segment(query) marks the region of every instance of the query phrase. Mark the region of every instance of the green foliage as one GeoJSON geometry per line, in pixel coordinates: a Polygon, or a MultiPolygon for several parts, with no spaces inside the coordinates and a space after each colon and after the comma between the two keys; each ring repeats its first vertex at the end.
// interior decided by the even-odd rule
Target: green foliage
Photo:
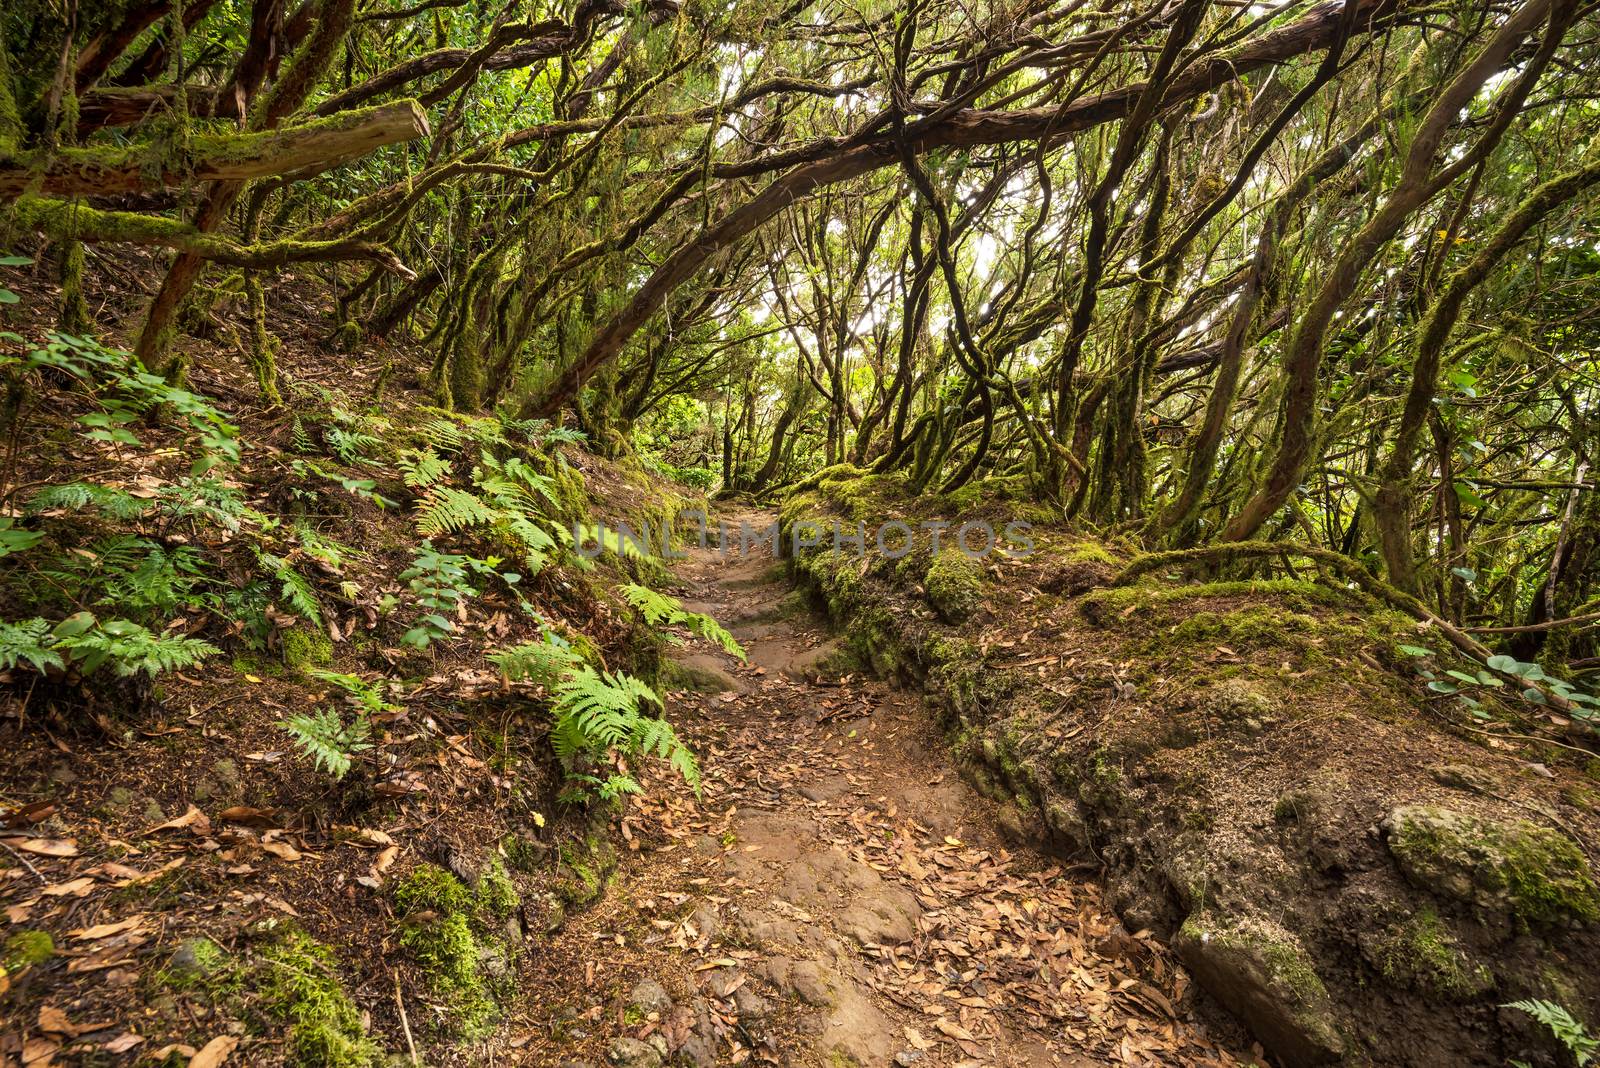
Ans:
{"type": "Polygon", "coordinates": [[[430,542],[424,541],[419,549],[413,564],[398,577],[408,585],[423,613],[417,623],[401,639],[403,643],[418,649],[426,649],[431,643],[455,632],[456,627],[451,617],[458,616],[464,609],[465,603],[480,592],[471,579],[472,574],[498,578],[511,587],[521,580],[516,572],[503,572],[498,569],[499,559],[495,557],[484,559],[436,551],[430,542]]]}
{"type": "Polygon", "coordinates": [[[459,532],[475,527],[494,523],[498,517],[498,512],[486,505],[475,493],[447,486],[439,486],[433,488],[418,507],[416,526],[419,533],[428,538],[451,532],[459,532]]]}
{"type": "Polygon", "coordinates": [[[497,666],[508,679],[523,679],[547,686],[552,686],[583,663],[583,658],[560,636],[547,631],[540,642],[531,642],[489,654],[488,659],[497,666]]]}
{"type": "Polygon", "coordinates": [[[322,624],[322,615],[318,597],[312,584],[286,559],[253,545],[253,550],[257,560],[267,574],[279,583],[279,596],[282,603],[288,610],[320,628],[322,624]]]}
{"type": "Polygon", "coordinates": [[[10,622],[0,621],[0,669],[10,670],[25,662],[35,670],[42,673],[51,668],[62,669],[66,666],[60,656],[52,647],[53,642],[48,621],[40,617],[10,622]]]}
{"type": "Polygon", "coordinates": [[[447,475],[451,466],[430,447],[422,450],[409,449],[403,450],[398,457],[397,464],[401,471],[405,485],[413,489],[425,489],[434,485],[447,475]]]}
{"type": "Polygon", "coordinates": [[[142,673],[151,678],[162,673],[191,667],[220,650],[206,641],[163,632],[158,634],[141,625],[124,619],[99,620],[86,611],[69,617],[53,629],[53,649],[86,676],[107,665],[120,677],[131,677],[142,673]]]}
{"type": "Polygon", "coordinates": [[[312,678],[338,687],[359,708],[368,714],[402,711],[400,706],[388,701],[383,694],[381,682],[370,682],[357,676],[320,669],[312,669],[308,673],[312,678]]]}
{"type": "Polygon", "coordinates": [[[35,516],[50,512],[71,512],[92,509],[111,519],[128,520],[138,517],[145,509],[144,503],[122,490],[93,483],[71,482],[44,487],[29,499],[24,514],[35,516]]]}
{"type": "Polygon", "coordinates": [[[336,780],[342,779],[350,770],[354,756],[373,747],[370,743],[371,724],[362,714],[346,723],[335,709],[318,709],[308,713],[297,714],[279,723],[290,735],[301,752],[312,759],[317,768],[328,773],[336,780]]]}
{"type": "Polygon", "coordinates": [[[1516,1009],[1527,1013],[1549,1029],[1554,1036],[1573,1056],[1576,1063],[1580,1068],[1593,1062],[1600,1053],[1600,1040],[1590,1035],[1584,1025],[1573,1017],[1564,1007],[1546,1000],[1533,999],[1509,1003],[1502,1007],[1516,1009]]]}
{"type": "Polygon", "coordinates": [[[684,611],[681,601],[638,584],[626,584],[620,587],[620,591],[631,606],[635,608],[649,625],[657,627],[681,626],[693,633],[719,646],[732,655],[745,660],[745,651],[738,641],[710,615],[684,611]]]}

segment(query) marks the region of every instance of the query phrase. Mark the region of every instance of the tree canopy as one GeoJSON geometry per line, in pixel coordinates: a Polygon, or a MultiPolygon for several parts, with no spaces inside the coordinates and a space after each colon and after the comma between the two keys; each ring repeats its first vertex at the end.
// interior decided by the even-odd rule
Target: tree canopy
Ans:
{"type": "Polygon", "coordinates": [[[1456,623],[1530,628],[1518,639],[1580,664],[1597,651],[1554,623],[1592,611],[1600,564],[1595,331],[1600,310],[1594,5],[1564,0],[1479,4],[1376,0],[1255,4],[1200,0],[1111,5],[1033,0],[975,6],[938,0],[712,5],[675,0],[487,4],[472,0],[122,0],[23,0],[0,15],[0,196],[10,231],[43,233],[60,252],[64,327],[82,326],[82,243],[133,243],[172,250],[138,330],[136,352],[153,370],[181,370],[185,327],[224,291],[245,293],[254,323],[251,358],[266,400],[278,400],[267,282],[282,264],[318,264],[337,294],[328,352],[387,341],[426,352],[431,384],[446,407],[573,419],[602,450],[634,450],[733,492],[763,493],[835,463],[906,474],[915,491],[948,493],[995,478],[1077,520],[1169,549],[1292,536],[1344,555],[1456,623]]]}

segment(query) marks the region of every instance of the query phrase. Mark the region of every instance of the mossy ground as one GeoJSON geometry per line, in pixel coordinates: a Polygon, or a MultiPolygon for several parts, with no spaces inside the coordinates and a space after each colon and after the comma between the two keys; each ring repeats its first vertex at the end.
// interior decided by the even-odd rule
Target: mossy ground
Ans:
{"type": "Polygon", "coordinates": [[[414,958],[433,996],[439,1000],[449,1028],[464,1037],[482,1036],[498,1016],[502,999],[509,994],[509,981],[490,973],[491,958],[507,959],[514,954],[503,935],[504,921],[520,904],[520,899],[502,864],[495,857],[483,870],[472,888],[444,869],[432,864],[421,865],[397,886],[394,895],[402,926],[399,942],[414,958]]]}

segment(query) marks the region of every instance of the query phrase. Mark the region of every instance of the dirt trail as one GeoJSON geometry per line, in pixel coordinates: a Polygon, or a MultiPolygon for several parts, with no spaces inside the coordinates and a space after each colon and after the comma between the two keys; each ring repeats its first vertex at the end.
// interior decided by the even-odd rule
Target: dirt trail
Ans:
{"type": "Polygon", "coordinates": [[[860,677],[817,681],[817,662],[833,647],[817,616],[779,609],[790,589],[766,553],[741,559],[699,550],[678,567],[687,607],[716,615],[747,646],[748,665],[701,647],[681,649],[677,659],[708,673],[722,673],[725,692],[677,694],[668,706],[701,755],[706,778],[702,800],[656,776],[623,822],[633,850],[621,863],[616,884],[599,907],[568,920],[549,955],[555,979],[528,1014],[524,1063],[655,1065],[666,1063],[839,1065],[1200,1065],[1241,1063],[1193,1013],[1188,980],[1166,949],[1142,933],[1128,933],[1102,906],[1099,884],[1025,848],[1007,845],[979,797],[961,780],[918,697],[860,677]]]}

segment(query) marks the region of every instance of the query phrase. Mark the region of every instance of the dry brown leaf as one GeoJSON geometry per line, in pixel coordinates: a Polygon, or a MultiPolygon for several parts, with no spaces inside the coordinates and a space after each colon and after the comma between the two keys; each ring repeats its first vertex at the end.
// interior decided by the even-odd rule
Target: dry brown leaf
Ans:
{"type": "Polygon", "coordinates": [[[224,1063],[240,1041],[235,1037],[223,1035],[212,1039],[191,1058],[188,1068],[215,1068],[224,1063]]]}
{"type": "Polygon", "coordinates": [[[96,940],[135,929],[141,925],[144,919],[143,914],[137,914],[119,922],[107,924],[101,924],[68,932],[73,937],[80,940],[96,940]]]}
{"type": "Polygon", "coordinates": [[[80,1033],[78,1028],[72,1024],[64,1011],[55,1006],[48,1004],[40,1005],[37,1021],[39,1030],[46,1033],[74,1037],[80,1033]]]}
{"type": "Polygon", "coordinates": [[[141,833],[143,837],[167,830],[190,829],[198,836],[203,837],[210,834],[211,827],[208,817],[198,808],[191,804],[184,814],[152,827],[141,833]]]}
{"type": "Polygon", "coordinates": [[[302,853],[286,842],[273,841],[261,843],[261,849],[286,861],[297,861],[302,858],[302,853]]]}
{"type": "Polygon", "coordinates": [[[134,1032],[127,1032],[103,1044],[101,1049],[114,1054],[120,1054],[132,1049],[141,1044],[145,1041],[144,1037],[134,1032]]]}
{"type": "Polygon", "coordinates": [[[87,895],[94,884],[94,879],[90,877],[82,877],[70,881],[45,887],[41,892],[44,896],[55,897],[69,896],[78,897],[83,897],[87,895]]]}
{"type": "Polygon", "coordinates": [[[76,841],[71,839],[39,839],[12,840],[8,844],[16,849],[34,854],[62,858],[79,856],[76,841]]]}
{"type": "Polygon", "coordinates": [[[249,806],[237,805],[225,809],[218,814],[219,821],[266,829],[279,826],[277,817],[271,812],[249,806]]]}

